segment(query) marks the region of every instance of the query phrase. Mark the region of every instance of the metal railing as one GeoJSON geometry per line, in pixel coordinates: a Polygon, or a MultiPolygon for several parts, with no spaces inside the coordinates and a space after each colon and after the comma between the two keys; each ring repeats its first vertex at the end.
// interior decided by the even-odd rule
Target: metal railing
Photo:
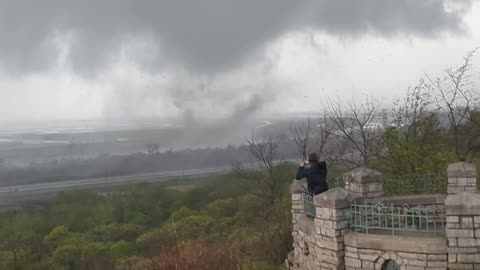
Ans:
{"type": "Polygon", "coordinates": [[[302,201],[303,203],[306,216],[313,218],[316,216],[316,210],[313,199],[313,196],[310,195],[306,193],[303,193],[302,197],[302,201]]]}
{"type": "Polygon", "coordinates": [[[378,201],[376,204],[358,203],[353,202],[350,206],[350,227],[353,231],[370,234],[412,235],[417,236],[424,236],[435,237],[444,235],[445,229],[445,212],[443,208],[419,206],[411,207],[406,204],[402,206],[386,205],[378,201]]]}
{"type": "Polygon", "coordinates": [[[404,175],[394,176],[396,175],[385,175],[384,178],[385,181],[384,186],[384,192],[386,196],[393,195],[407,195],[430,194],[447,194],[448,179],[445,174],[431,173],[426,174],[404,175]]]}

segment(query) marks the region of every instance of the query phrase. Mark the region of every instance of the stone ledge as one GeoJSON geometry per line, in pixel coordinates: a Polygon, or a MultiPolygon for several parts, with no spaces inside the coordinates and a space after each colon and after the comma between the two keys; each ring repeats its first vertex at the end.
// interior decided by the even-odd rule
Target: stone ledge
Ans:
{"type": "Polygon", "coordinates": [[[359,195],[341,188],[334,188],[315,196],[314,203],[316,207],[321,207],[325,208],[334,209],[348,208],[353,200],[359,197],[359,195]]]}
{"type": "Polygon", "coordinates": [[[350,232],[345,235],[345,245],[352,247],[366,249],[370,249],[386,251],[415,253],[434,254],[447,254],[447,242],[446,238],[421,238],[421,242],[418,237],[411,237],[401,236],[397,237],[389,235],[382,235],[366,234],[350,232]]]}

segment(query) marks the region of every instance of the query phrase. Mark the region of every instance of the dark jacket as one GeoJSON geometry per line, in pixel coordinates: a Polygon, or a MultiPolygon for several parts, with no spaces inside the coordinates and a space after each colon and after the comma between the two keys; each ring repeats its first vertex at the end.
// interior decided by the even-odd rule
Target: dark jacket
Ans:
{"type": "Polygon", "coordinates": [[[308,193],[312,195],[316,195],[320,193],[324,192],[328,190],[328,184],[326,180],[327,176],[327,169],[325,160],[320,162],[308,163],[303,166],[305,167],[299,167],[297,172],[296,179],[299,180],[306,178],[308,187],[308,193]]]}

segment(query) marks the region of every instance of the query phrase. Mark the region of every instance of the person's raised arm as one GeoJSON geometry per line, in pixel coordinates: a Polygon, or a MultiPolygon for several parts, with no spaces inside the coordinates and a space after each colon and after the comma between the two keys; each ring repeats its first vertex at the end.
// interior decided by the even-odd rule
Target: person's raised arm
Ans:
{"type": "Polygon", "coordinates": [[[300,162],[299,166],[297,170],[296,178],[294,179],[299,180],[300,180],[306,177],[305,173],[305,169],[304,168],[305,162],[300,162]]]}

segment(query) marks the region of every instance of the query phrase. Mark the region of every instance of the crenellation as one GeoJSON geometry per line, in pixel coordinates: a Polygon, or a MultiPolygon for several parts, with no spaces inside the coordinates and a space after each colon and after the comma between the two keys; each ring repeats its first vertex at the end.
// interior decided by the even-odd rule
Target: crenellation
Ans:
{"type": "MultiPolygon", "coordinates": [[[[313,197],[316,214],[313,218],[306,218],[301,194],[292,193],[293,233],[294,249],[288,258],[287,269],[307,270],[320,269],[343,270],[381,269],[385,262],[393,261],[397,263],[401,270],[415,270],[480,269],[480,195],[477,194],[476,168],[470,164],[461,162],[450,165],[448,169],[448,196],[437,195],[427,196],[397,196],[383,199],[383,174],[366,168],[355,169],[344,177],[346,190],[337,188],[313,197]],[[416,198],[421,206],[432,211],[445,213],[442,223],[444,230],[439,235],[423,236],[421,241],[416,237],[382,234],[370,231],[369,233],[352,231],[349,224],[350,203],[354,200],[371,204],[380,199],[386,205],[402,205],[404,199],[404,204],[417,205],[416,198]]],[[[297,186],[290,189],[296,191],[300,190],[297,186]]]]}

